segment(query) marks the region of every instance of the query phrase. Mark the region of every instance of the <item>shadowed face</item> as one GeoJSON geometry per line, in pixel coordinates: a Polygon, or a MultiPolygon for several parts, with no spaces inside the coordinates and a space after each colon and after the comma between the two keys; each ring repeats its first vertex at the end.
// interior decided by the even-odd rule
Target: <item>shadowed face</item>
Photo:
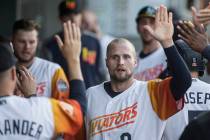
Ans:
{"type": "Polygon", "coordinates": [[[82,20],[82,16],[79,12],[78,14],[71,14],[60,17],[60,19],[62,23],[69,21],[69,20],[74,23],[78,26],[80,27],[81,25],[82,20]]]}
{"type": "Polygon", "coordinates": [[[154,39],[149,32],[145,29],[145,25],[147,25],[154,29],[155,19],[150,17],[142,17],[139,21],[138,26],[137,24],[137,29],[139,33],[141,36],[143,42],[149,42],[153,40],[154,39]]]}

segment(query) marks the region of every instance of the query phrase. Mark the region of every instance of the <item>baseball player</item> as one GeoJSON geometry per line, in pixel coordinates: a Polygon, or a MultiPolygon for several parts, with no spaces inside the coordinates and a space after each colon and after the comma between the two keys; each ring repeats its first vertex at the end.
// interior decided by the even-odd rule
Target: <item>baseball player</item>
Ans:
{"type": "Polygon", "coordinates": [[[14,23],[13,28],[12,41],[14,49],[15,56],[16,56],[18,60],[18,64],[27,67],[32,75],[35,77],[37,84],[36,90],[36,94],[39,96],[52,97],[57,99],[61,99],[68,98],[69,94],[69,85],[67,81],[66,75],[65,75],[63,70],[58,64],[50,62],[40,58],[36,57],[35,56],[38,44],[38,33],[39,27],[37,23],[35,21],[26,19],[20,19],[14,23]]]}
{"type": "Polygon", "coordinates": [[[155,25],[153,29],[149,26],[144,27],[158,40],[159,40],[164,48],[169,64],[171,64],[172,68],[173,77],[162,80],[154,80],[146,82],[135,80],[133,76],[133,71],[137,63],[136,59],[135,48],[128,40],[122,38],[113,40],[108,46],[106,64],[108,68],[111,80],[111,81],[103,83],[97,86],[89,88],[86,95],[87,101],[86,127],[88,140],[137,140],[141,139],[156,140],[160,140],[165,126],[165,120],[183,108],[183,96],[191,83],[191,78],[188,70],[174,46],[172,38],[173,32],[172,13],[168,14],[166,6],[161,5],[157,10],[155,18],[155,25]]]}
{"type": "MultiPolygon", "coordinates": [[[[182,39],[186,41],[193,50],[198,52],[199,53],[209,61],[210,59],[210,46],[208,43],[208,36],[205,30],[204,26],[208,24],[210,20],[209,19],[210,7],[209,5],[204,9],[202,9],[197,12],[195,8],[192,8],[193,18],[194,24],[190,23],[189,21],[181,22],[179,24],[178,29],[180,34],[179,35],[182,39]]],[[[180,138],[180,140],[190,140],[188,139],[198,140],[202,139],[203,140],[208,140],[210,136],[209,135],[209,121],[210,123],[209,114],[209,110],[207,113],[203,113],[203,115],[199,115],[197,119],[192,120],[189,124],[185,129],[180,138]]],[[[206,90],[205,93],[207,93],[206,90]]]]}
{"type": "Polygon", "coordinates": [[[184,41],[180,40],[179,40],[175,43],[180,53],[187,65],[191,72],[192,80],[192,84],[190,88],[187,91],[185,95],[185,105],[182,111],[179,112],[167,120],[166,128],[164,131],[163,139],[168,140],[178,140],[183,131],[187,124],[199,114],[206,111],[210,110],[210,84],[207,83],[200,80],[198,77],[203,75],[204,73],[204,63],[205,65],[202,55],[192,50],[184,41]]]}
{"type": "Polygon", "coordinates": [[[135,67],[134,76],[137,80],[143,80],[145,81],[154,79],[159,77],[166,68],[167,67],[166,56],[164,52],[163,48],[158,40],[157,40],[146,30],[145,25],[147,25],[151,27],[152,28],[154,28],[155,22],[155,16],[156,10],[154,7],[150,6],[144,6],[139,12],[136,19],[137,26],[137,30],[142,39],[143,47],[142,51],[140,52],[137,61],[138,59],[138,63],[136,69],[135,67]]]}
{"type": "Polygon", "coordinates": [[[20,71],[20,79],[22,91],[27,98],[17,97],[19,96],[13,96],[13,92],[16,84],[16,70],[15,66],[16,60],[12,53],[2,44],[0,44],[0,111],[0,140],[33,140],[37,139],[44,140],[49,140],[53,138],[56,134],[65,133],[70,135],[74,135],[78,131],[82,125],[82,113],[81,109],[85,111],[85,99],[84,95],[85,93],[85,89],[80,67],[80,58],[79,58],[81,50],[80,33],[79,28],[69,22],[64,24],[64,42],[57,36],[57,40],[62,52],[68,63],[69,70],[70,76],[71,93],[74,98],[63,101],[59,101],[54,99],[36,97],[35,90],[35,82],[33,76],[23,67],[20,71]]]}

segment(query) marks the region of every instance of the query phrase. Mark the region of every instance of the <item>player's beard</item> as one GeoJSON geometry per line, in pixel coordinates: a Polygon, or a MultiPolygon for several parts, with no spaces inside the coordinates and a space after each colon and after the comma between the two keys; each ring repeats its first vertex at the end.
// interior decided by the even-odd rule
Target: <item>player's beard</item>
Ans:
{"type": "Polygon", "coordinates": [[[21,57],[20,55],[14,52],[15,55],[18,60],[19,63],[27,63],[31,62],[34,58],[36,54],[36,52],[35,52],[28,58],[21,57]]]}
{"type": "Polygon", "coordinates": [[[125,75],[120,77],[120,76],[115,75],[117,74],[110,74],[111,81],[112,79],[113,81],[121,83],[127,81],[132,77],[133,73],[128,73],[130,74],[125,74],[125,75]]]}

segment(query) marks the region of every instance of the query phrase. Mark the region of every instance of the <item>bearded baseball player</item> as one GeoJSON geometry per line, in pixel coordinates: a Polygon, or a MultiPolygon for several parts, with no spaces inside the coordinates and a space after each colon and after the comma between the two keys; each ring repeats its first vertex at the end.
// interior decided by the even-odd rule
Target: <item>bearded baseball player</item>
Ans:
{"type": "Polygon", "coordinates": [[[80,64],[81,43],[80,38],[80,29],[73,24],[69,22],[64,23],[64,41],[61,41],[60,37],[56,37],[60,48],[63,55],[66,59],[68,63],[70,77],[71,93],[71,98],[64,101],[60,101],[43,97],[35,97],[36,86],[33,76],[29,73],[25,67],[21,69],[19,77],[20,81],[20,88],[22,92],[27,98],[16,96],[13,95],[14,89],[16,85],[17,78],[16,77],[16,70],[15,66],[16,60],[13,54],[8,48],[8,45],[0,44],[0,112],[0,139],[3,140],[51,140],[55,135],[63,133],[71,135],[75,135],[82,125],[83,119],[82,110],[84,113],[86,107],[85,96],[85,88],[81,71],[80,64]]]}
{"type": "Polygon", "coordinates": [[[94,87],[89,88],[86,95],[87,101],[86,127],[88,140],[160,140],[166,123],[165,120],[179,111],[183,108],[184,101],[183,98],[186,91],[191,86],[191,77],[189,71],[175,47],[172,38],[173,32],[172,13],[168,14],[166,6],[161,5],[157,10],[155,18],[155,25],[153,29],[147,25],[145,27],[151,35],[161,42],[168,60],[168,62],[171,66],[173,76],[163,80],[141,81],[135,80],[133,77],[133,70],[137,64],[134,46],[128,40],[120,38],[114,40],[108,45],[106,62],[109,72],[111,81],[103,83],[94,87]]]}
{"type": "Polygon", "coordinates": [[[13,43],[14,53],[18,61],[17,64],[20,65],[27,67],[31,74],[35,77],[37,86],[36,88],[36,92],[37,96],[41,96],[50,97],[57,99],[64,99],[68,98],[69,94],[69,86],[66,75],[65,74],[62,68],[57,64],[40,58],[35,56],[37,51],[38,43],[39,28],[38,23],[37,23],[33,20],[25,19],[16,20],[13,26],[12,43],[13,43]]]}

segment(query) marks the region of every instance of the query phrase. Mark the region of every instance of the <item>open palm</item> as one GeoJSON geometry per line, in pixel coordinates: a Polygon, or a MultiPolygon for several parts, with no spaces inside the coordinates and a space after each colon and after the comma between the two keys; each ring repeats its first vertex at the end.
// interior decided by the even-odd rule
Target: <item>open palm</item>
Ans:
{"type": "Polygon", "coordinates": [[[167,8],[165,6],[161,5],[157,10],[155,20],[155,26],[153,30],[150,26],[147,26],[146,24],[145,29],[149,31],[152,36],[156,39],[161,42],[162,41],[169,40],[171,39],[173,35],[174,29],[172,21],[172,13],[169,13],[168,15],[167,8]]]}

